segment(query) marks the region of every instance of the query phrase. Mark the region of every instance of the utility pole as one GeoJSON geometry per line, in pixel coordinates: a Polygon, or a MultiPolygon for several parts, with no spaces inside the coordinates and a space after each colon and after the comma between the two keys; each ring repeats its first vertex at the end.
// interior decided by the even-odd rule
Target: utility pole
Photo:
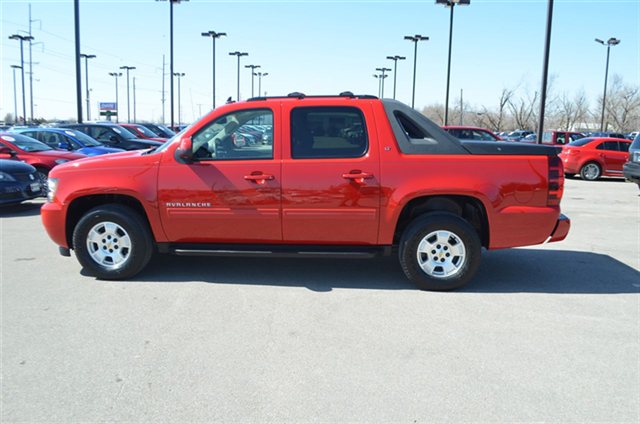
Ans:
{"type": "Polygon", "coordinates": [[[136,78],[134,75],[133,80],[133,114],[134,122],[137,122],[136,113],[136,78]]]}
{"type": "Polygon", "coordinates": [[[537,143],[541,144],[544,130],[544,124],[546,100],[548,75],[549,57],[550,46],[552,25],[553,7],[554,0],[548,0],[547,17],[546,28],[545,45],[543,63],[542,83],[541,90],[540,104],[539,119],[537,133],[537,143]]]}
{"type": "Polygon", "coordinates": [[[229,55],[233,56],[237,56],[237,96],[236,101],[239,101],[240,95],[240,58],[243,56],[248,56],[248,53],[244,52],[237,51],[233,52],[230,52],[229,55]]]}
{"type": "Polygon", "coordinates": [[[20,44],[21,68],[22,93],[23,111],[23,122],[26,126],[27,119],[26,121],[26,101],[25,90],[24,67],[24,56],[23,41],[30,41],[34,38],[30,36],[25,36],[17,34],[12,34],[14,35],[9,36],[9,39],[19,40],[20,44]]]}
{"type": "Polygon", "coordinates": [[[90,119],[90,93],[88,79],[88,60],[91,59],[96,58],[96,55],[80,54],[81,57],[85,59],[85,73],[86,81],[85,79],[86,97],[86,111],[87,121],[91,120],[90,119]]]}
{"type": "Polygon", "coordinates": [[[119,110],[118,89],[118,77],[122,76],[122,72],[112,72],[108,74],[113,77],[114,77],[115,81],[115,85],[116,113],[116,123],[120,122],[119,121],[119,110]]]}
{"type": "Polygon", "coordinates": [[[212,30],[210,31],[201,33],[202,36],[207,37],[212,37],[212,109],[215,109],[216,87],[216,68],[215,64],[216,54],[216,39],[228,35],[223,32],[217,32],[212,30]]]}
{"type": "Polygon", "coordinates": [[[464,112],[463,105],[463,89],[461,89],[460,92],[460,124],[462,127],[463,123],[463,116],[464,112]]]}
{"type": "Polygon", "coordinates": [[[394,62],[394,78],[393,99],[396,99],[396,92],[397,72],[397,64],[398,60],[404,60],[407,58],[405,57],[396,55],[394,56],[387,56],[387,59],[395,61],[394,62]]]}
{"type": "Polygon", "coordinates": [[[383,67],[381,68],[376,68],[376,71],[380,71],[381,73],[381,85],[380,98],[383,98],[384,96],[384,79],[389,76],[385,74],[388,71],[392,71],[390,70],[392,69],[383,67]]]}
{"type": "Polygon", "coordinates": [[[162,106],[162,125],[166,124],[165,115],[165,100],[166,102],[165,95],[165,55],[163,55],[162,68],[162,100],[161,98],[162,106]]]}
{"type": "Polygon", "coordinates": [[[76,84],[76,93],[77,115],[77,119],[78,123],[82,123],[82,110],[81,87],[81,68],[80,45],[79,7],[79,0],[74,0],[74,15],[75,37],[75,62],[76,84]]]}
{"type": "Polygon", "coordinates": [[[186,75],[184,74],[186,73],[179,73],[177,72],[172,75],[178,78],[178,126],[182,125],[181,124],[181,78],[186,75]]]}
{"type": "Polygon", "coordinates": [[[614,38],[613,37],[605,42],[599,39],[595,39],[595,41],[603,45],[606,45],[607,49],[605,77],[603,94],[602,109],[601,118],[600,131],[604,131],[604,121],[606,101],[606,97],[608,76],[609,63],[610,49],[611,46],[614,46],[620,43],[620,39],[614,38]]]}
{"type": "Polygon", "coordinates": [[[251,97],[254,97],[254,81],[255,69],[260,68],[260,65],[245,65],[245,68],[247,68],[251,70],[251,97]]]}
{"type": "Polygon", "coordinates": [[[16,72],[15,74],[16,69],[20,69],[22,68],[18,65],[11,65],[12,70],[13,74],[13,78],[14,98],[14,120],[13,118],[14,126],[17,122],[18,116],[17,99],[16,78],[16,72]]]}
{"type": "Polygon", "coordinates": [[[429,37],[417,34],[413,36],[404,36],[404,39],[410,41],[414,43],[414,63],[413,78],[412,101],[412,108],[415,108],[415,95],[416,81],[417,59],[417,46],[419,41],[428,41],[429,37]]]}
{"type": "Polygon", "coordinates": [[[131,111],[130,105],[130,101],[129,80],[129,74],[130,70],[132,70],[136,69],[135,67],[127,66],[121,66],[120,69],[122,69],[126,70],[127,78],[127,122],[131,124],[130,115],[130,109],[131,111]]]}
{"type": "Polygon", "coordinates": [[[30,103],[30,118],[32,123],[34,120],[34,111],[33,88],[33,69],[32,48],[33,44],[32,27],[32,23],[40,20],[33,20],[31,16],[31,5],[29,2],[29,30],[28,34],[31,39],[29,42],[29,81],[30,103]]]}
{"type": "Polygon", "coordinates": [[[269,73],[257,72],[252,75],[258,76],[259,80],[259,88],[258,97],[260,97],[262,96],[261,83],[261,78],[269,75],[269,73]]]}

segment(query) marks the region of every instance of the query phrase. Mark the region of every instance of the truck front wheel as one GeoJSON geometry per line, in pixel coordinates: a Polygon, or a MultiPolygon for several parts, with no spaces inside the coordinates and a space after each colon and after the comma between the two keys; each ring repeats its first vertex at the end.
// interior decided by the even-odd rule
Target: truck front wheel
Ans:
{"type": "Polygon", "coordinates": [[[88,211],[80,220],[74,229],[73,238],[73,245],[77,259],[86,271],[97,278],[110,280],[130,278],[140,272],[147,264],[152,256],[153,244],[148,227],[140,215],[132,209],[122,205],[112,204],[99,206],[88,211]]]}
{"type": "Polygon", "coordinates": [[[468,222],[454,214],[444,213],[430,213],[414,220],[405,231],[400,241],[399,258],[402,268],[408,278],[422,290],[442,291],[458,288],[468,283],[474,276],[479,266],[481,253],[481,243],[477,232],[468,222]]]}

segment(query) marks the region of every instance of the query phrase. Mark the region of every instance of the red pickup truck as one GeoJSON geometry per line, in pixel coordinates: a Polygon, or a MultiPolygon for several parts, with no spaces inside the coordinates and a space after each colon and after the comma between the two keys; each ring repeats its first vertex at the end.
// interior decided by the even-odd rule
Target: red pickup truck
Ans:
{"type": "Polygon", "coordinates": [[[447,290],[460,287],[472,279],[480,264],[481,248],[496,249],[537,244],[565,239],[571,221],[559,212],[565,176],[555,147],[496,142],[464,142],[453,137],[418,112],[400,102],[344,93],[338,96],[306,96],[297,92],[283,97],[256,98],[219,107],[159,148],[86,159],[57,167],[50,173],[48,201],[41,210],[45,229],[66,257],[72,248],[86,272],[103,279],[128,279],[142,270],[154,252],[182,255],[248,255],[324,257],[367,257],[397,253],[404,272],[420,289],[447,290]],[[250,131],[262,131],[271,144],[238,144],[233,141],[250,131]]]}

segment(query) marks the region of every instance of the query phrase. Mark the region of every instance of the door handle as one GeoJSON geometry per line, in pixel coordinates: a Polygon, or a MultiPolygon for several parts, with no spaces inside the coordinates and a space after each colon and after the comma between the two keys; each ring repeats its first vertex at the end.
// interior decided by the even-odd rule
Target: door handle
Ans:
{"type": "Polygon", "coordinates": [[[258,184],[264,184],[268,180],[273,180],[274,176],[269,174],[257,173],[253,173],[249,175],[246,175],[243,177],[245,180],[254,182],[258,184]]]}
{"type": "Polygon", "coordinates": [[[362,184],[364,183],[364,180],[373,178],[373,174],[366,173],[366,172],[357,171],[353,171],[351,172],[342,174],[342,178],[352,180],[357,183],[362,184]]]}

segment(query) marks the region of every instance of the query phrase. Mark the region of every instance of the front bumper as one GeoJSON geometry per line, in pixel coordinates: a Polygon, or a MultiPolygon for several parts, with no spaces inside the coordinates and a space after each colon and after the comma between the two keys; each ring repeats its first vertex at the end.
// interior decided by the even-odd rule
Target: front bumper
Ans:
{"type": "Polygon", "coordinates": [[[548,242],[555,242],[564,240],[568,234],[570,227],[570,219],[566,216],[564,214],[560,214],[560,217],[559,217],[555,227],[550,236],[548,242]]]}
{"type": "Polygon", "coordinates": [[[624,164],[623,169],[623,174],[626,179],[635,183],[640,184],[640,163],[634,162],[629,161],[624,164]]]}
{"type": "Polygon", "coordinates": [[[46,231],[51,239],[59,246],[65,248],[69,248],[69,246],[66,235],[66,228],[65,211],[59,203],[55,202],[46,202],[41,209],[41,218],[46,231]]]}
{"type": "Polygon", "coordinates": [[[4,183],[0,184],[0,205],[4,205],[17,204],[21,202],[39,197],[43,197],[45,194],[41,184],[35,181],[29,183],[17,182],[4,183]]]}

